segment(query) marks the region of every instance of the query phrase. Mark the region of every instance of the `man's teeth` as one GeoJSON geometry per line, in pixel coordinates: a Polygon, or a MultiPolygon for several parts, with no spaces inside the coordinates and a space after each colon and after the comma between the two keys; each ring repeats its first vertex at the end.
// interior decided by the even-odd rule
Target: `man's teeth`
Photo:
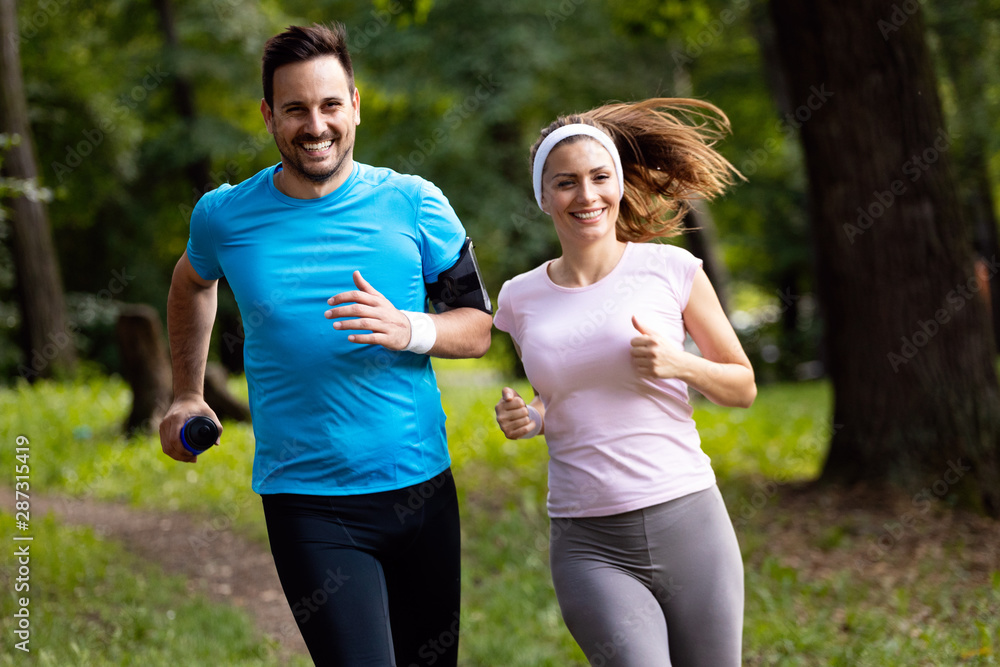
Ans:
{"type": "Polygon", "coordinates": [[[328,140],[323,142],[313,143],[304,143],[302,144],[305,149],[309,151],[320,151],[325,150],[332,145],[332,141],[328,140]]]}
{"type": "Polygon", "coordinates": [[[600,216],[604,209],[596,211],[587,213],[575,213],[573,214],[576,218],[587,220],[594,219],[600,216]]]}

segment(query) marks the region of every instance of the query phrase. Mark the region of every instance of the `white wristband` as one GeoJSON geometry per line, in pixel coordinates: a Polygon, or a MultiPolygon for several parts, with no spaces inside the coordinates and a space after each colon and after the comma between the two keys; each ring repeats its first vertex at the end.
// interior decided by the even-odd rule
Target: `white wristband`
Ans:
{"type": "Polygon", "coordinates": [[[519,438],[520,439],[525,439],[532,438],[538,435],[542,428],[543,421],[541,416],[537,409],[530,405],[526,405],[530,418],[534,421],[535,425],[533,429],[519,438]]]}
{"type": "Polygon", "coordinates": [[[404,350],[420,354],[427,354],[436,342],[436,329],[432,318],[427,313],[407,311],[401,311],[408,319],[410,323],[410,339],[404,350]]]}

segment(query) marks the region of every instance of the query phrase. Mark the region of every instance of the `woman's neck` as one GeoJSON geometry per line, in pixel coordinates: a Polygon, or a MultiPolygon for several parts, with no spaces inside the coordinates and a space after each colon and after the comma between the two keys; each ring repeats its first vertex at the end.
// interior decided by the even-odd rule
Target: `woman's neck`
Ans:
{"type": "Polygon", "coordinates": [[[563,248],[563,254],[549,265],[548,274],[551,280],[558,285],[565,287],[582,287],[592,285],[612,272],[621,259],[627,243],[615,240],[612,244],[604,244],[582,248],[563,248]]]}

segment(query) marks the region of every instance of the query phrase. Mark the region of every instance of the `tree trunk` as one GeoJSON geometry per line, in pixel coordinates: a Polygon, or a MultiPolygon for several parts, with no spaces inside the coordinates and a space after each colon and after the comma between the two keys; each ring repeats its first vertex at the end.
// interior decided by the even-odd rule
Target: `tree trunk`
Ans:
{"type": "Polygon", "coordinates": [[[721,260],[717,251],[717,235],[715,223],[708,206],[701,200],[690,200],[691,208],[683,220],[684,229],[688,231],[682,237],[688,250],[695,256],[702,260],[704,270],[714,287],[724,311],[729,314],[729,275],[727,267],[721,260]]]}
{"type": "MultiPolygon", "coordinates": [[[[67,321],[61,277],[53,246],[46,206],[43,202],[22,195],[11,201],[12,217],[12,244],[22,322],[21,337],[27,363],[19,365],[18,373],[30,381],[72,368],[76,361],[75,330],[67,321]]],[[[5,157],[3,171],[6,176],[36,181],[38,173],[21,73],[16,3],[12,0],[0,0],[0,93],[0,131],[18,136],[20,140],[5,157]]]]}
{"type": "MultiPolygon", "coordinates": [[[[176,72],[177,68],[179,45],[171,0],[153,0],[153,4],[157,12],[165,46],[164,51],[176,72]]],[[[193,87],[187,77],[178,73],[174,78],[173,98],[176,111],[191,130],[196,120],[193,87]]],[[[201,155],[186,165],[185,170],[193,189],[193,205],[203,194],[217,186],[212,181],[209,159],[207,155],[201,155]]]]}
{"type": "Polygon", "coordinates": [[[988,314],[974,276],[971,232],[960,214],[955,177],[949,166],[951,138],[944,126],[919,3],[889,0],[837,0],[771,0],[770,9],[804,151],[810,184],[810,213],[816,250],[819,299],[825,314],[827,344],[834,395],[834,433],[821,478],[827,481],[885,480],[919,493],[951,494],[996,516],[1000,513],[1000,396],[994,364],[996,355],[988,314]]]}
{"type": "MultiPolygon", "coordinates": [[[[116,326],[116,333],[122,365],[122,375],[131,387],[133,397],[132,408],[123,428],[128,436],[156,431],[172,400],[172,371],[158,313],[153,307],[143,304],[122,306],[116,326]]],[[[251,421],[249,407],[232,395],[227,386],[227,371],[221,364],[209,363],[206,369],[204,389],[205,400],[220,420],[251,421]]]]}
{"type": "MultiPolygon", "coordinates": [[[[233,310],[220,309],[218,319],[223,341],[220,353],[223,365],[229,372],[236,374],[243,372],[243,356],[244,340],[238,316],[233,310]]],[[[177,65],[180,48],[172,0],[151,0],[159,19],[160,30],[164,41],[164,51],[175,72],[181,68],[177,65]]],[[[192,208],[202,195],[222,184],[212,175],[210,160],[208,154],[201,154],[185,166],[185,172],[192,189],[192,208]]],[[[197,120],[194,87],[188,77],[180,73],[174,76],[173,99],[175,110],[192,133],[197,120]]],[[[227,281],[222,279],[219,286],[220,292],[232,294],[227,281]]]]}
{"type": "Polygon", "coordinates": [[[170,404],[172,395],[172,373],[162,332],[162,325],[157,311],[149,305],[138,304],[122,306],[116,325],[116,334],[121,357],[122,375],[131,387],[133,398],[131,411],[123,427],[128,436],[138,433],[150,433],[155,431],[170,404]]]}
{"type": "MultiPolygon", "coordinates": [[[[717,251],[717,233],[715,223],[708,206],[703,200],[693,199],[688,202],[691,208],[682,221],[684,228],[687,232],[682,238],[688,250],[703,262],[703,269],[713,285],[724,311],[729,314],[729,275],[727,267],[721,260],[717,251]]],[[[690,73],[682,62],[676,62],[672,74],[672,85],[675,97],[689,98],[693,95],[690,73]]],[[[677,53],[684,49],[675,43],[670,52],[677,53]]]]}

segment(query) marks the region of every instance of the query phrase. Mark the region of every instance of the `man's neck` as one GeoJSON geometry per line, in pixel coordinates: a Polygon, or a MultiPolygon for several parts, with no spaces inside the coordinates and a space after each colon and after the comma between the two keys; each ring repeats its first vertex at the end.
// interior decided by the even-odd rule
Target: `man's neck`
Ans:
{"type": "Polygon", "coordinates": [[[282,168],[276,171],[273,178],[275,187],[282,193],[290,197],[298,199],[315,199],[323,197],[333,192],[346,182],[353,170],[353,159],[349,158],[344,162],[341,170],[329,179],[322,182],[316,182],[303,177],[286,168],[284,161],[282,161],[282,168]]]}

